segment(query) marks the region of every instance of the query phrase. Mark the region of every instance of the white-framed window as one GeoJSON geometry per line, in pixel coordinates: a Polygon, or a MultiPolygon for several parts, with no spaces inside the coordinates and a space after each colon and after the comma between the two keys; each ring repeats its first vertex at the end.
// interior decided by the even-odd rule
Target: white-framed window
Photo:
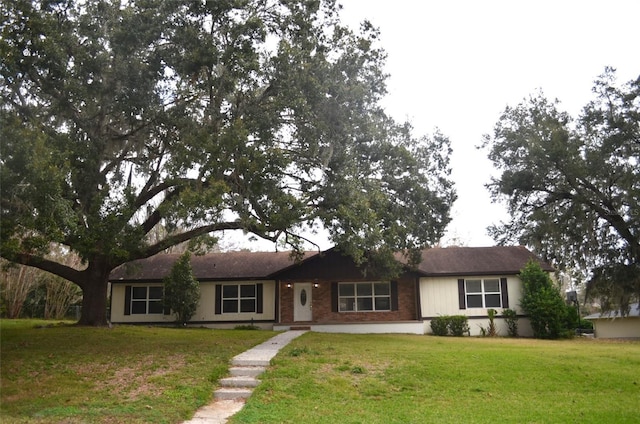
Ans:
{"type": "Polygon", "coordinates": [[[389,282],[360,282],[356,283],[338,283],[338,311],[341,312],[382,311],[391,311],[391,288],[389,282]]]}
{"type": "Polygon", "coordinates": [[[465,279],[466,306],[468,308],[498,308],[502,307],[502,302],[501,283],[499,278],[489,278],[485,279],[465,279]]]}
{"type": "Polygon", "coordinates": [[[222,286],[222,313],[253,313],[257,312],[258,292],[256,284],[248,284],[226,284],[222,286]]]}
{"type": "Polygon", "coordinates": [[[163,314],[164,310],[163,305],[163,286],[159,285],[155,286],[131,286],[130,308],[131,314],[163,314]]]}

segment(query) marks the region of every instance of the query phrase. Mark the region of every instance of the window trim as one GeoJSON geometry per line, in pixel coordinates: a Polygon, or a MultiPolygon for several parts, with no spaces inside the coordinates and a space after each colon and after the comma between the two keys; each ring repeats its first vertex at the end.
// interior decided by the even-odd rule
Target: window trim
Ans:
{"type": "Polygon", "coordinates": [[[337,312],[341,313],[386,312],[394,311],[393,297],[394,291],[393,285],[391,281],[363,281],[359,282],[337,282],[337,312]],[[357,286],[360,284],[371,284],[371,295],[359,296],[357,290],[357,286]],[[371,299],[372,309],[360,310],[358,308],[358,299],[371,299]],[[388,298],[389,309],[376,309],[376,298],[388,298]],[[380,295],[376,295],[375,290],[375,284],[382,284],[387,284],[388,290],[388,294],[380,295]],[[345,286],[348,285],[353,285],[353,296],[344,296],[340,294],[340,290],[341,286],[345,286]],[[354,309],[343,310],[341,299],[353,299],[353,303],[354,309]]]}
{"type": "Polygon", "coordinates": [[[499,278],[474,278],[472,279],[465,279],[465,284],[466,302],[467,308],[471,309],[502,308],[502,296],[499,278]],[[469,296],[480,296],[481,302],[481,306],[469,306],[469,296]],[[495,306],[488,306],[487,297],[498,295],[499,305],[495,306]],[[470,291],[468,286],[470,282],[480,282],[480,291],[470,291]],[[488,281],[497,284],[497,291],[489,291],[486,286],[488,281]]]}
{"type": "Polygon", "coordinates": [[[259,283],[246,281],[247,282],[235,282],[216,284],[215,297],[215,314],[218,315],[222,314],[226,315],[239,314],[263,314],[263,284],[259,283]],[[224,297],[224,287],[235,286],[237,289],[237,297],[224,297]],[[242,311],[242,300],[253,300],[253,311],[242,311]],[[237,307],[236,311],[225,311],[225,301],[233,301],[233,299],[237,301],[236,305],[237,307]],[[242,286],[253,286],[253,296],[242,296],[242,286]]]}
{"type": "Polygon", "coordinates": [[[126,286],[125,291],[125,315],[165,315],[165,308],[163,303],[164,295],[164,286],[161,284],[149,284],[145,285],[140,285],[126,286]],[[134,298],[133,293],[135,289],[141,289],[141,288],[145,289],[145,298],[134,298]],[[157,298],[156,297],[150,298],[151,288],[160,288],[162,292],[161,297],[157,298]],[[160,310],[159,312],[149,312],[151,302],[159,302],[160,310]],[[144,304],[145,312],[135,312],[134,303],[139,304],[144,304]]]}
{"type": "Polygon", "coordinates": [[[487,277],[477,276],[479,277],[462,278],[458,278],[459,309],[463,310],[468,309],[479,309],[500,308],[505,309],[509,308],[509,302],[507,278],[495,276],[487,277]],[[466,283],[471,280],[481,280],[481,292],[473,292],[469,293],[467,290],[466,283]],[[482,295],[482,307],[468,307],[468,295],[482,295]],[[498,291],[487,292],[484,288],[485,284],[484,285],[485,280],[498,280],[498,291]],[[499,295],[500,303],[501,306],[486,306],[486,295],[499,295]]]}

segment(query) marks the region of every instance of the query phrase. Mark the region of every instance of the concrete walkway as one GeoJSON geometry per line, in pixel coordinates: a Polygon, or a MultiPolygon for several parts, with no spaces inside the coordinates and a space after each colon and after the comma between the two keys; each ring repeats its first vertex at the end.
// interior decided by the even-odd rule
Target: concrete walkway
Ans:
{"type": "Polygon", "coordinates": [[[220,380],[220,388],[214,392],[214,402],[198,410],[192,419],[182,424],[225,424],[228,418],[242,409],[246,398],[250,396],[253,390],[260,382],[257,378],[270,364],[271,359],[285,346],[292,340],[306,332],[302,330],[295,330],[282,333],[253,348],[234,357],[231,362],[230,376],[220,380]]]}

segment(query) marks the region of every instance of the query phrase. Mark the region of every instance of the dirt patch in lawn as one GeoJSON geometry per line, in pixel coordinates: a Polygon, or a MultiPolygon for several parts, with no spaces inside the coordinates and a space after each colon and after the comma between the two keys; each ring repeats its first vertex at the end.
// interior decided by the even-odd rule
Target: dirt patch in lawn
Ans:
{"type": "Polygon", "coordinates": [[[133,359],[125,366],[116,363],[106,364],[92,364],[76,365],[75,372],[80,379],[96,380],[96,375],[103,375],[101,383],[95,390],[102,391],[106,388],[110,392],[117,393],[123,398],[130,400],[135,400],[143,396],[156,396],[162,394],[161,385],[156,383],[159,378],[177,372],[187,364],[182,354],[159,358],[147,355],[143,360],[133,359]]]}

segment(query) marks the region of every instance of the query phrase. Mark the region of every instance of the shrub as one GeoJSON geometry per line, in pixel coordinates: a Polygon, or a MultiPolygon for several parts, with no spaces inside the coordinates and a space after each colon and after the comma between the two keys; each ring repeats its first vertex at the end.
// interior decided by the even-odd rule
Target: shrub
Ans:
{"type": "Polygon", "coordinates": [[[569,329],[567,325],[567,307],[558,289],[554,285],[548,273],[543,270],[537,262],[529,261],[523,270],[521,270],[520,277],[523,282],[523,294],[521,305],[525,312],[529,315],[534,337],[548,339],[554,339],[566,336],[569,329]]]}
{"type": "Polygon", "coordinates": [[[449,335],[456,336],[463,336],[464,334],[469,332],[468,321],[467,317],[463,315],[457,315],[453,316],[443,316],[437,317],[431,320],[431,326],[433,334],[440,336],[445,336],[449,335]]]}
{"type": "Polygon", "coordinates": [[[460,337],[469,332],[468,319],[465,315],[456,315],[451,317],[450,315],[448,325],[449,333],[453,336],[460,337]]]}
{"type": "Polygon", "coordinates": [[[507,325],[508,331],[508,335],[511,337],[518,337],[518,322],[517,311],[510,309],[504,309],[502,313],[507,325]]]}
{"type": "Polygon", "coordinates": [[[589,330],[593,330],[593,323],[589,320],[584,319],[580,319],[579,322],[579,327],[577,328],[589,330]]]}
{"type": "Polygon", "coordinates": [[[439,316],[431,320],[431,326],[433,334],[440,336],[446,336],[448,333],[448,321],[447,316],[439,316]]]}
{"type": "Polygon", "coordinates": [[[566,306],[565,309],[566,313],[565,314],[565,328],[573,330],[579,327],[580,319],[578,308],[574,306],[566,306]]]}
{"type": "Polygon", "coordinates": [[[487,313],[488,313],[489,324],[487,329],[486,330],[486,335],[490,337],[494,337],[498,334],[495,323],[495,318],[498,312],[494,309],[488,309],[487,313]]]}

